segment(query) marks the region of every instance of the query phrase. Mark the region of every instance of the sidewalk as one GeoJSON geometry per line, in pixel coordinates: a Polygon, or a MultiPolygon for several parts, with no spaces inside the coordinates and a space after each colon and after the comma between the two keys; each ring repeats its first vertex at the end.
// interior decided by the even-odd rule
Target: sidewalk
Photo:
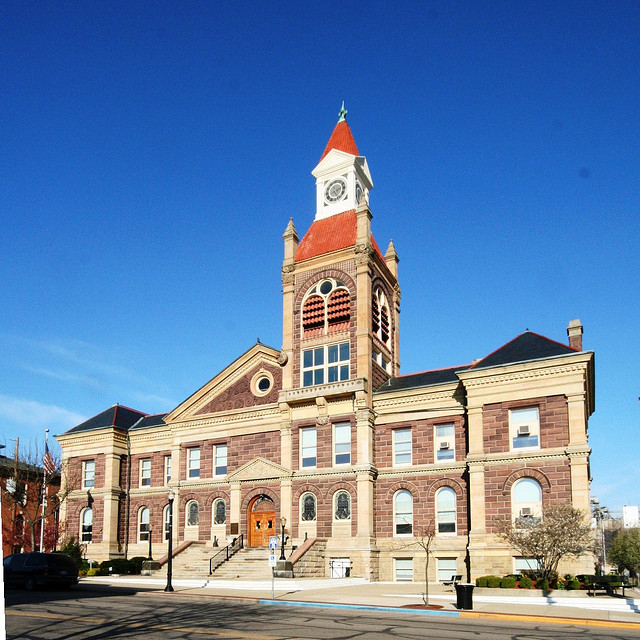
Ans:
{"type": "MultiPolygon", "coordinates": [[[[251,581],[211,579],[198,579],[194,580],[176,579],[171,582],[175,592],[184,595],[239,598],[267,604],[371,608],[418,614],[493,618],[507,616],[520,619],[551,622],[634,628],[640,632],[640,595],[638,591],[628,590],[625,598],[600,595],[591,598],[584,592],[573,592],[545,597],[540,592],[493,589],[473,589],[473,611],[459,611],[456,607],[456,592],[440,584],[429,584],[429,603],[443,607],[438,610],[426,610],[412,607],[422,604],[423,586],[418,583],[371,583],[359,578],[337,579],[274,579],[272,600],[272,581],[251,581]]],[[[80,583],[140,588],[155,591],[163,591],[166,581],[151,577],[139,576],[83,577],[80,583]]]]}

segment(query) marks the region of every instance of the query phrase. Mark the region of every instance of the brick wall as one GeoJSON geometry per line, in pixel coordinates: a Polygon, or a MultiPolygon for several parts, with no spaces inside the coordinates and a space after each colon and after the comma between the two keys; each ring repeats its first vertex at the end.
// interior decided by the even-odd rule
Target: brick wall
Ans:
{"type": "Polygon", "coordinates": [[[69,478],[78,479],[78,489],[84,488],[82,484],[83,480],[82,469],[84,461],[95,460],[95,473],[94,486],[90,489],[97,489],[104,488],[105,484],[105,454],[97,454],[75,457],[68,459],[69,478]]]}
{"type": "Polygon", "coordinates": [[[293,469],[300,470],[300,430],[306,428],[316,428],[317,444],[317,468],[327,468],[333,466],[333,424],[337,424],[347,422],[351,423],[351,465],[357,464],[357,429],[355,423],[355,418],[352,414],[345,416],[336,416],[331,418],[332,422],[322,425],[318,425],[314,422],[298,422],[293,424],[292,433],[292,463],[293,469]]]}
{"type": "Polygon", "coordinates": [[[234,436],[228,441],[228,473],[230,473],[259,456],[279,464],[281,459],[281,445],[280,430],[260,433],[234,436]]]}

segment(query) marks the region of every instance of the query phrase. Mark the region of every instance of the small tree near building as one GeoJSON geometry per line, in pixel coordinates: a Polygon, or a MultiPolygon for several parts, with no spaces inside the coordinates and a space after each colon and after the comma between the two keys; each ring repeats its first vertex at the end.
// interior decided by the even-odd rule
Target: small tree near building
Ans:
{"type": "Polygon", "coordinates": [[[632,574],[637,575],[640,571],[640,528],[621,529],[618,533],[611,544],[608,551],[609,560],[621,570],[628,569],[632,574]]]}
{"type": "Polygon", "coordinates": [[[588,552],[593,552],[594,544],[593,532],[584,512],[567,504],[548,505],[543,511],[542,518],[518,518],[516,523],[505,520],[498,522],[498,537],[509,544],[523,556],[537,560],[536,578],[549,580],[556,576],[560,561],[566,558],[577,558],[588,552]]]}

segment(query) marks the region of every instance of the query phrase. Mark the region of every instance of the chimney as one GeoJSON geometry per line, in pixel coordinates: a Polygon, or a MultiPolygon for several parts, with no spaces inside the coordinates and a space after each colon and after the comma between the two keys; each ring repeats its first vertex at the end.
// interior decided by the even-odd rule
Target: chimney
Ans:
{"type": "Polygon", "coordinates": [[[578,351],[582,351],[582,342],[583,326],[579,319],[574,319],[569,322],[567,329],[567,333],[569,340],[569,346],[577,350],[578,351]]]}

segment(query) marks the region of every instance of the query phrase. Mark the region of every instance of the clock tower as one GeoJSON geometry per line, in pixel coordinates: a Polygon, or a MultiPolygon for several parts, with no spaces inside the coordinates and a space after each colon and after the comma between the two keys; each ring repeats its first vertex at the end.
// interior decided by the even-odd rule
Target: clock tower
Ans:
{"type": "Polygon", "coordinates": [[[346,120],[347,112],[343,103],[339,115],[339,119],[318,164],[311,173],[316,179],[316,208],[315,221],[346,211],[356,209],[363,196],[368,199],[368,193],[373,185],[366,158],[360,155],[349,127],[346,120]]]}

